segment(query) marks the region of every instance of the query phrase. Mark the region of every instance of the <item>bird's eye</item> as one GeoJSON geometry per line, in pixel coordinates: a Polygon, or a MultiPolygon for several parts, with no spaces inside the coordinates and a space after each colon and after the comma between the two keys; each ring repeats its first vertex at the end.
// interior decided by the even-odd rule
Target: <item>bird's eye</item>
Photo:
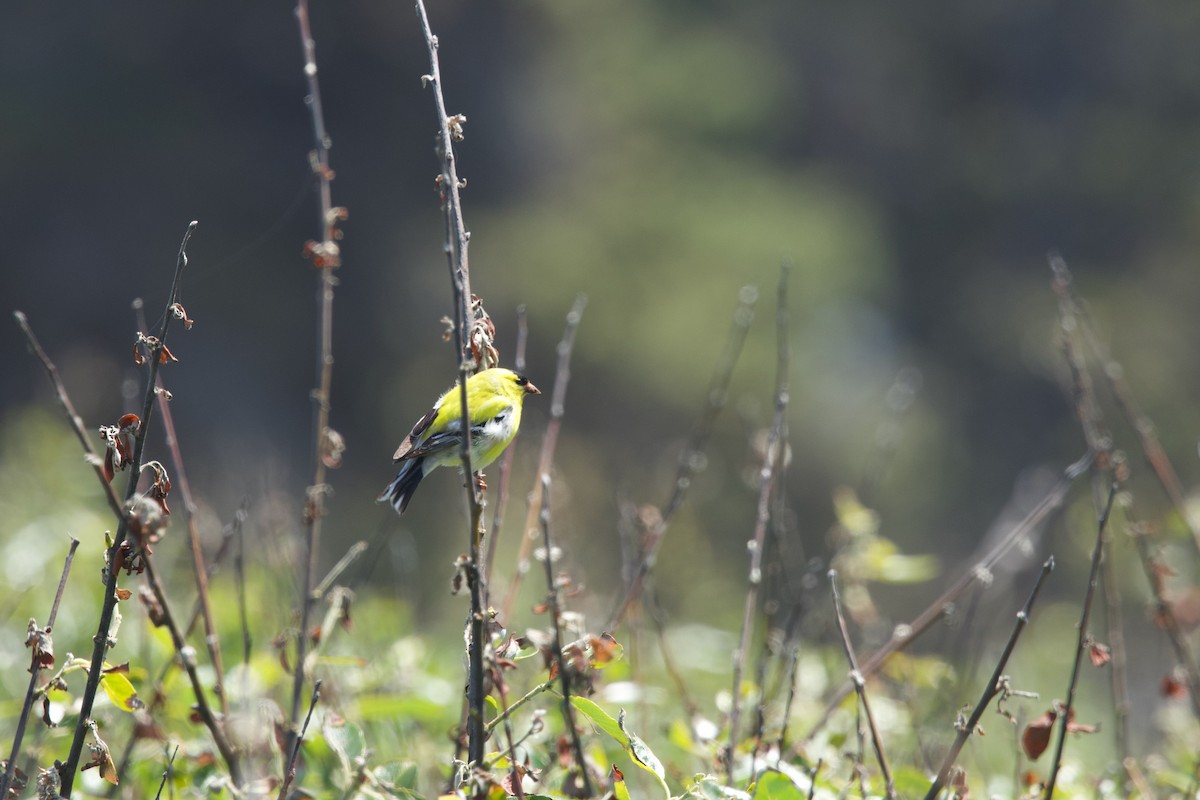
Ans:
{"type": "Polygon", "coordinates": [[[524,386],[528,384],[528,379],[524,376],[518,375],[515,380],[516,384],[519,386],[524,386]]]}

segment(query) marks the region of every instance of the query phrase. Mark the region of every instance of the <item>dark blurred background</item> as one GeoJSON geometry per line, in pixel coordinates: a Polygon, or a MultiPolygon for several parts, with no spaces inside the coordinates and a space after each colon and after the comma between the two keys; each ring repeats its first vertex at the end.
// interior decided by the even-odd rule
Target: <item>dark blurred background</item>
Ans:
{"type": "MultiPolygon", "coordinates": [[[[468,116],[460,160],[474,286],[497,323],[504,361],[512,362],[517,305],[529,310],[529,376],[548,391],[563,317],[578,292],[589,296],[576,348],[555,490],[557,532],[589,590],[577,603],[603,617],[619,584],[617,501],[662,503],[744,285],[759,287],[759,311],[702,475],[659,560],[660,593],[671,614],[735,626],[755,505],[753,435],[770,422],[774,356],[773,293],[780,262],[791,263],[790,501],[808,555],[824,554],[835,486],[855,486],[881,515],[883,533],[907,553],[936,552],[948,567],[975,549],[992,521],[1039,469],[1059,470],[1085,450],[1064,387],[1046,253],[1060,250],[1189,487],[1195,474],[1200,225],[1200,5],[1177,3],[997,3],[433,2],[449,111],[468,116]]],[[[163,370],[191,479],[213,537],[242,499],[278,498],[277,527],[254,529],[267,543],[291,540],[309,479],[316,277],[300,250],[318,231],[308,158],[312,137],[291,2],[192,4],[16,4],[0,33],[0,221],[6,308],[26,311],[92,429],[136,408],[141,379],[132,362],[135,296],[158,317],[187,221],[199,220],[181,297],[196,327],[171,334],[178,362],[163,370]]],[[[429,614],[462,615],[463,603],[445,601],[453,557],[466,547],[459,486],[451,471],[429,478],[402,521],[372,500],[392,475],[391,451],[455,373],[440,321],[451,305],[434,181],[432,98],[419,82],[429,65],[411,4],[351,1],[312,6],[326,121],[333,140],[334,202],[349,208],[336,303],[332,424],[348,441],[344,468],[334,474],[323,564],[330,565],[353,539],[387,537],[369,577],[429,614]]],[[[1,339],[4,454],[14,474],[27,472],[44,431],[65,437],[44,379],[13,326],[1,339]]],[[[549,404],[534,398],[517,450],[510,530],[517,528],[549,404]]],[[[93,491],[72,446],[46,468],[93,491]]],[[[0,487],[0,503],[14,516],[38,491],[18,481],[0,487]]],[[[905,590],[895,611],[924,606],[933,589],[905,590]]],[[[76,529],[94,558],[100,533],[76,529]]],[[[509,539],[498,570],[512,569],[509,539]]]]}

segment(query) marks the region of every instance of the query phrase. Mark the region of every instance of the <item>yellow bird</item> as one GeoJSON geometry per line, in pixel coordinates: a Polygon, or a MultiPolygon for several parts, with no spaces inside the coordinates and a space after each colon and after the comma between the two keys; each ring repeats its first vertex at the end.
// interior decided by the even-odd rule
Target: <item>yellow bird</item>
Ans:
{"type": "MultiPolygon", "coordinates": [[[[398,474],[376,500],[391,503],[398,513],[403,513],[421,480],[439,466],[461,466],[462,414],[459,388],[457,384],[439,398],[430,411],[421,418],[395,452],[392,460],[401,464],[398,474]]],[[[470,428],[472,469],[479,471],[492,463],[514,439],[520,425],[523,401],[526,395],[541,393],[526,377],[506,368],[491,368],[468,377],[466,384],[470,428]]]]}

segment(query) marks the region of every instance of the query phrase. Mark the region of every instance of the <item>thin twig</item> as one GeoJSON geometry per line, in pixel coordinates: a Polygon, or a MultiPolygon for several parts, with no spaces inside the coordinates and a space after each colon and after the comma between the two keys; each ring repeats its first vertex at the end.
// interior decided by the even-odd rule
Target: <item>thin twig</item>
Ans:
{"type": "Polygon", "coordinates": [[[968,738],[975,732],[985,710],[995,696],[1000,693],[1002,686],[1001,679],[1008,661],[1021,634],[1029,621],[1033,605],[1045,581],[1056,565],[1053,556],[1047,559],[1023,608],[1017,613],[1014,627],[1002,653],[982,693],[966,723],[959,726],[956,738],[947,754],[937,775],[924,799],[933,800],[937,797],[968,738]]]}
{"type": "MultiPolygon", "coordinates": [[[[1093,455],[1089,452],[1066,468],[1063,475],[1024,518],[1013,526],[992,549],[962,572],[952,585],[911,622],[897,627],[888,643],[876,650],[863,664],[861,669],[864,678],[870,677],[894,654],[906,648],[940,619],[948,605],[953,603],[978,581],[987,578],[997,563],[1017,544],[1061,506],[1067,493],[1076,480],[1089,468],[1093,455]]],[[[833,712],[854,689],[848,681],[840,687],[827,704],[822,716],[803,738],[793,746],[793,750],[802,747],[827,723],[833,712]]]]}
{"type": "Polygon", "coordinates": [[[45,636],[47,643],[52,633],[61,599],[79,541],[71,536],[68,554],[65,559],[58,587],[45,628],[37,632],[34,620],[30,621],[32,641],[26,641],[32,651],[30,669],[30,678],[21,713],[18,720],[11,751],[4,774],[0,782],[0,798],[7,798],[10,784],[14,773],[28,718],[36,695],[37,681],[40,670],[46,666],[45,657],[49,655],[52,663],[52,652],[47,654],[43,647],[41,639],[45,636]]]}
{"type": "Polygon", "coordinates": [[[849,635],[837,587],[837,575],[835,570],[829,570],[829,576],[836,616],[843,646],[851,668],[850,678],[853,683],[866,718],[876,756],[885,782],[887,798],[893,800],[896,796],[894,783],[883,748],[882,743],[871,709],[865,689],[865,679],[859,667],[849,635]]]}
{"type": "MultiPolygon", "coordinates": [[[[1079,302],[1071,289],[1072,278],[1061,256],[1051,255],[1050,267],[1053,274],[1052,287],[1058,299],[1063,351],[1072,379],[1072,392],[1077,413],[1085,439],[1095,456],[1092,469],[1093,502],[1098,516],[1102,511],[1104,500],[1104,484],[1117,467],[1114,461],[1114,443],[1110,432],[1105,428],[1103,415],[1079,340],[1083,326],[1079,302]]],[[[1106,608],[1107,641],[1111,659],[1110,680],[1115,722],[1113,729],[1118,756],[1123,764],[1130,756],[1128,747],[1129,701],[1126,674],[1127,657],[1121,623],[1120,592],[1113,573],[1111,556],[1101,558],[1102,568],[1101,582],[1106,608]]],[[[1111,549],[1113,544],[1111,539],[1106,539],[1106,548],[1111,549]]]]}
{"type": "Polygon", "coordinates": [[[209,704],[197,670],[194,650],[187,643],[170,610],[165,591],[150,554],[146,552],[144,560],[146,576],[162,614],[163,623],[167,628],[178,656],[189,679],[196,700],[195,707],[198,716],[208,729],[236,785],[241,785],[241,773],[239,756],[209,704]]]}
{"type": "MultiPolygon", "coordinates": [[[[246,501],[236,514],[234,523],[226,527],[226,533],[214,556],[205,566],[207,580],[211,580],[218,570],[228,552],[234,529],[239,533],[245,516],[246,501]]],[[[176,659],[168,659],[161,668],[153,684],[153,689],[146,709],[148,713],[159,707],[166,698],[163,683],[170,672],[177,664],[176,659]]],[[[124,775],[131,760],[137,740],[132,734],[126,743],[117,767],[117,775],[124,775]]],[[[184,639],[190,638],[201,617],[201,604],[198,597],[193,603],[193,607],[183,632],[184,639]]],[[[239,602],[242,614],[242,627],[244,650],[244,663],[248,664],[250,648],[249,633],[245,616],[244,597],[240,597],[239,602]]],[[[107,797],[115,797],[120,788],[119,784],[112,784],[108,790],[107,797]]]]}
{"type": "Polygon", "coordinates": [[[570,701],[571,695],[570,677],[563,651],[562,623],[558,589],[558,579],[554,572],[553,548],[550,531],[550,474],[542,473],[540,482],[542,499],[539,517],[545,555],[544,563],[548,590],[548,603],[554,635],[552,645],[562,692],[562,712],[564,724],[569,734],[580,778],[581,797],[590,798],[594,796],[584,756],[580,737],[574,721],[573,707],[570,701]]]}
{"type": "MultiPolygon", "coordinates": [[[[172,460],[173,486],[178,487],[187,516],[186,526],[192,555],[192,566],[197,588],[197,602],[204,625],[205,640],[214,674],[214,691],[220,702],[222,714],[228,717],[229,711],[228,698],[224,686],[224,669],[221,653],[219,636],[214,622],[208,590],[208,571],[206,567],[196,517],[197,509],[186,473],[167,392],[160,377],[156,387],[159,411],[165,436],[165,441],[172,460]]],[[[140,298],[134,301],[134,308],[139,319],[139,328],[145,328],[144,305],[140,298]]]]}
{"type": "Polygon", "coordinates": [[[1179,663],[1183,668],[1185,678],[1188,685],[1188,694],[1196,720],[1200,720],[1200,666],[1191,651],[1181,625],[1165,592],[1163,566],[1150,551],[1147,532],[1144,525],[1134,524],[1130,527],[1137,551],[1154,598],[1154,620],[1168,637],[1179,663]]]}
{"type": "Polygon", "coordinates": [[[346,218],[345,209],[332,206],[331,184],[334,174],[330,166],[329,153],[332,144],[325,127],[319,88],[315,46],[310,27],[307,0],[299,0],[295,9],[304,57],[304,69],[308,91],[305,101],[311,112],[315,145],[309,159],[319,187],[319,242],[308,241],[304,251],[318,271],[318,350],[316,371],[317,387],[312,393],[314,409],[313,442],[313,480],[307,491],[304,516],[307,528],[303,590],[300,599],[300,634],[297,638],[297,656],[292,695],[290,736],[294,736],[300,713],[304,691],[307,636],[313,606],[316,601],[312,591],[316,581],[322,523],[327,495],[326,469],[337,462],[333,450],[340,449],[334,442],[340,438],[329,427],[332,375],[334,361],[332,336],[334,288],[336,284],[335,269],[341,265],[338,223],[346,218]]]}
{"type": "Polygon", "coordinates": [[[671,494],[666,505],[651,528],[646,533],[644,549],[638,564],[628,579],[624,595],[615,608],[606,627],[610,631],[615,630],[625,618],[631,607],[640,596],[643,584],[652,569],[671,521],[681,507],[694,476],[703,461],[703,453],[711,436],[716,420],[727,401],[730,381],[754,316],[754,309],[758,296],[757,289],[747,286],[742,288],[730,331],[721,355],[718,360],[706,394],[706,403],[681,452],[671,494]]]}
{"type": "Polygon", "coordinates": [[[244,539],[243,530],[248,508],[248,498],[244,498],[238,510],[235,514],[231,529],[232,538],[236,541],[236,551],[234,557],[235,584],[242,642],[242,665],[244,670],[248,670],[252,648],[252,642],[247,609],[246,592],[244,539]]]}
{"type": "Polygon", "coordinates": [[[472,468],[470,414],[467,392],[467,380],[478,366],[472,357],[468,333],[473,319],[468,252],[469,236],[462,214],[459,180],[453,147],[454,137],[460,138],[465,117],[458,115],[452,120],[446,112],[438,55],[438,40],[432,31],[423,0],[416,0],[416,10],[430,56],[430,72],[422,78],[424,84],[432,86],[438,130],[436,150],[441,166],[438,182],[445,229],[444,250],[447,256],[452,288],[456,370],[462,419],[460,456],[466,483],[469,524],[469,557],[464,567],[470,593],[471,611],[469,616],[467,711],[468,762],[481,764],[484,753],[484,654],[487,622],[484,606],[484,589],[480,567],[480,556],[483,533],[483,501],[481,483],[472,468]]]}
{"type": "Polygon", "coordinates": [[[1141,409],[1125,376],[1123,366],[1113,358],[1107,345],[1100,336],[1085,304],[1072,291],[1073,280],[1065,262],[1060,257],[1052,257],[1052,267],[1064,282],[1064,291],[1069,292],[1086,342],[1100,363],[1105,379],[1121,413],[1138,437],[1143,454],[1168,498],[1191,533],[1194,545],[1200,550],[1200,527],[1185,506],[1185,494],[1177,473],[1159,440],[1154,423],[1141,409]]]}
{"type": "Polygon", "coordinates": [[[552,688],[555,680],[553,677],[546,681],[537,685],[524,695],[505,709],[495,718],[489,721],[485,727],[486,733],[490,736],[496,726],[507,719],[520,708],[533,699],[544,692],[552,688]]]}
{"type": "Polygon", "coordinates": [[[786,416],[789,398],[788,366],[789,362],[787,294],[788,269],[784,267],[781,271],[778,287],[776,316],[777,332],[777,360],[775,382],[775,413],[763,456],[763,461],[759,476],[759,493],[753,538],[747,544],[750,554],[748,579],[739,644],[734,653],[732,676],[732,703],[729,720],[730,740],[725,755],[725,769],[728,782],[732,786],[734,757],[738,739],[741,705],[741,686],[746,656],[750,647],[762,578],[762,562],[771,507],[770,500],[776,472],[786,450],[786,416]]]}
{"type": "Polygon", "coordinates": [[[1119,485],[1114,481],[1111,485],[1107,500],[1097,523],[1097,537],[1093,552],[1088,585],[1084,598],[1078,630],[1078,637],[1070,681],[1068,687],[1066,701],[1060,712],[1061,717],[1055,752],[1045,793],[1046,800],[1052,798],[1061,761],[1067,731],[1074,709],[1074,699],[1077,683],[1084,654],[1087,649],[1088,625],[1092,603],[1099,575],[1100,564],[1104,550],[1105,532],[1115,496],[1119,485]]]}
{"type": "MultiPolygon", "coordinates": [[[[496,501],[492,519],[491,536],[487,538],[484,560],[484,582],[485,590],[490,591],[494,561],[504,516],[508,503],[511,472],[516,450],[510,447],[505,450],[500,462],[496,501]]],[[[528,323],[525,305],[519,305],[516,312],[517,332],[516,346],[514,353],[514,370],[519,374],[526,375],[526,353],[528,337],[528,323]]]]}
{"type": "Polygon", "coordinates": [[[283,780],[276,800],[285,800],[288,791],[295,778],[297,762],[301,745],[308,728],[313,712],[320,697],[321,679],[316,679],[314,683],[310,699],[309,707],[302,726],[292,745],[283,780]]]}
{"type": "MultiPolygon", "coordinates": [[[[557,359],[554,385],[551,397],[551,409],[538,460],[537,476],[547,475],[551,472],[559,432],[561,428],[565,405],[565,398],[570,376],[570,361],[576,332],[587,302],[586,295],[579,294],[567,315],[563,333],[556,349],[557,359]]],[[[524,575],[529,570],[529,555],[538,530],[538,515],[542,502],[542,483],[539,477],[529,495],[524,530],[519,549],[517,568],[508,587],[502,607],[502,618],[507,619],[511,613],[524,575]]]]}
{"type": "Polygon", "coordinates": [[[175,758],[178,752],[179,746],[176,745],[169,759],[166,767],[163,772],[161,781],[155,796],[155,800],[159,800],[170,776],[175,758]]]}
{"type": "Polygon", "coordinates": [[[499,696],[500,705],[508,756],[512,787],[518,800],[524,800],[525,796],[522,784],[522,768],[518,761],[516,753],[516,743],[508,713],[508,688],[503,676],[503,670],[498,666],[493,669],[494,682],[499,696]]]}
{"type": "MultiPolygon", "coordinates": [[[[118,499],[84,430],[82,420],[75,411],[55,367],[38,343],[23,313],[15,312],[14,316],[55,387],[58,398],[101,483],[105,488],[106,498],[120,522],[112,544],[108,551],[108,572],[104,597],[87,679],[81,701],[80,714],[67,762],[60,769],[62,797],[70,797],[88,729],[87,725],[102,675],[104,659],[107,652],[116,598],[118,554],[128,534],[128,517],[123,503],[118,499]]],[[[177,299],[181,274],[187,263],[186,247],[198,223],[194,221],[189,224],[181,241],[170,291],[155,345],[151,349],[148,375],[141,417],[136,433],[133,457],[129,465],[130,475],[125,494],[126,501],[136,493],[147,431],[153,414],[158,372],[170,322],[174,315],[172,309],[177,299]]]]}

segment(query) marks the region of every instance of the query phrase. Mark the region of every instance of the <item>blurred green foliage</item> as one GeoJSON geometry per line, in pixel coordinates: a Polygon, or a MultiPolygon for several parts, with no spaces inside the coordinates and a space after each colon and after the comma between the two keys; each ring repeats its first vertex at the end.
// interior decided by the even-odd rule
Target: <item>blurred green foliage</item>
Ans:
{"type": "MultiPolygon", "coordinates": [[[[707,454],[654,566],[670,646],[708,725],[719,731],[729,703],[729,654],[740,619],[761,435],[770,417],[775,351],[772,289],[780,262],[791,264],[788,523],[806,593],[794,729],[813,723],[845,670],[830,631],[823,570],[839,550],[863,650],[876,648],[926,604],[991,534],[1026,511],[1045,481],[1084,450],[1071,404],[1044,254],[1058,247],[1192,497],[1200,369],[1191,354],[1200,329],[1195,309],[1200,122],[1200,13],[1185,1],[1158,6],[718,3],[452,3],[433,7],[451,110],[469,118],[460,154],[475,287],[496,320],[505,362],[512,362],[517,304],[530,315],[529,373],[545,390],[553,379],[553,346],[574,296],[587,293],[553,483],[554,532],[581,592],[569,601],[594,631],[620,594],[632,542],[620,540],[619,504],[663,504],[739,298],[757,286],[757,317],[707,454]],[[870,530],[855,530],[842,500],[872,514],[870,530]]],[[[290,680],[271,639],[292,642],[302,495],[308,479],[313,277],[298,253],[315,228],[307,181],[310,140],[294,25],[287,7],[222,0],[197,6],[82,7],[65,16],[37,4],[14,7],[0,34],[0,177],[6,301],[27,311],[61,369],[90,431],[132,409],[142,379],[129,362],[133,295],[156,307],[185,222],[200,219],[182,299],[198,324],[171,344],[181,361],[165,370],[207,551],[218,548],[243,497],[251,501],[246,540],[253,649],[243,665],[230,564],[214,578],[214,603],[231,689],[262,723],[290,680]]],[[[368,773],[381,796],[433,795],[446,779],[461,687],[461,597],[448,595],[455,557],[467,547],[458,480],[433,477],[403,520],[370,502],[389,477],[388,453],[454,373],[438,319],[450,309],[436,202],[425,57],[409,7],[353,2],[312,8],[339,203],[350,207],[336,310],[333,424],[349,442],[344,467],[334,475],[323,567],[361,538],[371,549],[343,578],[356,590],[353,627],[320,644],[325,689],[300,779],[335,796],[368,773]]],[[[1,734],[9,733],[26,680],[25,621],[45,617],[69,534],[82,541],[54,634],[59,652],[89,653],[99,599],[105,503],[16,333],[0,338],[0,532],[1,734]]],[[[948,743],[957,706],[972,701],[1024,590],[1025,569],[1053,550],[1061,566],[1010,667],[1017,686],[1041,694],[1013,714],[1026,723],[1061,695],[1095,523],[1083,489],[1060,520],[871,685],[906,796],[948,743]]],[[[627,658],[604,673],[596,701],[611,716],[624,704],[677,794],[731,797],[716,774],[717,734],[684,714],[652,635],[624,632],[627,658]]],[[[1121,508],[1113,527],[1115,559],[1131,646],[1132,741],[1158,783],[1185,792],[1196,723],[1158,689],[1174,658],[1141,609],[1148,599],[1121,508]]],[[[1105,403],[1117,445],[1130,453],[1129,519],[1153,522],[1181,599],[1197,575],[1187,527],[1142,467],[1133,430],[1105,403]]],[[[844,706],[806,751],[746,789],[753,797],[805,796],[804,770],[826,758],[817,788],[835,793],[852,784],[845,752],[855,747],[853,706],[844,706]]],[[[171,672],[158,722],[179,745],[177,791],[221,780],[201,727],[191,722],[187,683],[171,672]]],[[[497,561],[496,590],[507,589],[549,401],[528,404],[497,561]]],[[[1070,741],[1063,792],[1121,795],[1108,728],[1070,741]]],[[[970,751],[975,790],[1015,796],[1013,723],[991,716],[970,751]]],[[[169,642],[128,602],[117,655],[145,700],[169,654],[169,642]]],[[[157,549],[179,614],[193,602],[182,524],[157,549]]],[[[167,754],[159,741],[139,743],[128,796],[148,796],[167,754]]],[[[515,632],[538,627],[545,590],[531,575],[505,623],[515,632]]],[[[1080,719],[1110,722],[1106,672],[1086,674],[1080,719]]],[[[532,740],[533,757],[554,776],[555,702],[545,701],[547,729],[532,740]]],[[[63,754],[66,730],[39,730],[26,747],[44,766],[63,754]]],[[[102,704],[101,731],[114,747],[128,737],[128,719],[102,704]]],[[[591,736],[588,750],[601,766],[624,761],[620,746],[591,736]]],[[[279,762],[278,745],[265,735],[247,745],[264,764],[279,762]]],[[[514,672],[515,694],[540,683],[533,659],[514,672]]],[[[657,792],[656,781],[629,769],[632,797],[657,792]]],[[[52,712],[62,716],[79,688],[75,674],[52,712]]]]}

